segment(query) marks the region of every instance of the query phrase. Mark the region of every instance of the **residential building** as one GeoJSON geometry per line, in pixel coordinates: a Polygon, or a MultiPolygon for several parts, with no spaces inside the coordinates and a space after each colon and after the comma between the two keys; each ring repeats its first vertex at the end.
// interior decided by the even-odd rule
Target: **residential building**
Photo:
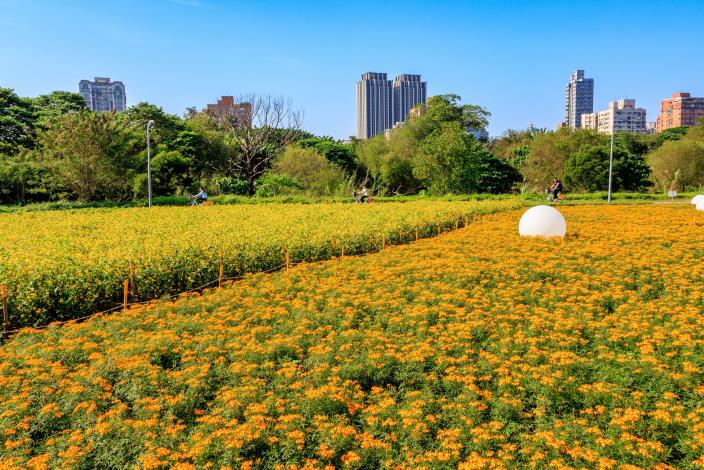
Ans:
{"type": "Polygon", "coordinates": [[[213,116],[218,118],[229,117],[233,119],[237,127],[244,128],[251,128],[252,124],[252,105],[248,102],[236,103],[233,96],[223,96],[214,104],[208,104],[205,111],[213,116]]]}
{"type": "Polygon", "coordinates": [[[357,137],[361,139],[367,139],[391,129],[396,123],[404,123],[409,115],[421,111],[415,109],[427,102],[427,83],[422,81],[420,75],[406,74],[398,75],[392,82],[387,77],[386,73],[369,72],[362,75],[361,79],[357,83],[357,137]]]}
{"type": "Polygon", "coordinates": [[[394,109],[393,118],[393,123],[404,122],[412,109],[419,104],[424,104],[427,99],[427,83],[422,81],[420,75],[402,74],[396,77],[393,82],[393,105],[394,109]]]}
{"type": "Polygon", "coordinates": [[[649,134],[655,134],[657,130],[657,123],[652,121],[650,121],[646,123],[646,133],[649,134]]]}
{"type": "Polygon", "coordinates": [[[90,111],[99,112],[123,112],[126,108],[126,97],[124,84],[120,81],[112,81],[106,77],[95,77],[95,81],[83,80],[79,81],[79,92],[86,102],[87,107],[90,111]]]}
{"type": "Polygon", "coordinates": [[[570,79],[566,87],[565,121],[565,125],[573,129],[581,127],[581,115],[593,112],[594,82],[593,78],[584,78],[584,70],[577,70],[571,74],[570,79]]]}
{"type": "Polygon", "coordinates": [[[643,108],[636,108],[635,99],[623,99],[618,101],[609,103],[608,109],[598,112],[597,121],[597,129],[599,133],[606,134],[610,134],[613,132],[622,132],[643,133],[647,133],[646,120],[646,110],[643,108]]]}
{"type": "Polygon", "coordinates": [[[357,83],[357,137],[360,139],[367,139],[379,134],[392,127],[393,123],[393,101],[392,82],[387,79],[387,73],[382,73],[369,72],[362,75],[361,79],[357,83]]]}
{"type": "Polygon", "coordinates": [[[586,113],[581,115],[581,128],[586,129],[598,130],[598,113],[586,113]]]}
{"type": "Polygon", "coordinates": [[[685,126],[694,126],[698,124],[698,120],[704,118],[704,98],[697,98],[693,97],[688,93],[674,93],[671,98],[662,100],[661,105],[661,112],[656,121],[656,129],[658,133],[670,128],[685,126]]]}

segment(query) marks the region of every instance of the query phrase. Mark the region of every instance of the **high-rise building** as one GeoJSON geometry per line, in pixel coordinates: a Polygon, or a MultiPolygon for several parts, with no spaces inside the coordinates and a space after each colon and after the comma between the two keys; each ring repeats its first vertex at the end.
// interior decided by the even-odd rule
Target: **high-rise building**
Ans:
{"type": "Polygon", "coordinates": [[[360,139],[367,139],[379,134],[392,127],[393,123],[393,103],[392,82],[388,80],[386,73],[379,73],[369,72],[362,75],[361,79],[357,83],[357,137],[360,139]]]}
{"type": "Polygon", "coordinates": [[[111,82],[110,78],[104,77],[95,77],[95,81],[83,80],[79,81],[79,92],[84,99],[89,110],[96,112],[112,112],[110,111],[123,112],[126,108],[126,97],[124,84],[120,81],[111,82]]]}
{"type": "Polygon", "coordinates": [[[223,96],[214,104],[208,104],[206,108],[206,112],[217,118],[227,117],[233,120],[236,126],[242,128],[251,128],[252,124],[252,107],[251,103],[247,102],[236,103],[233,96],[223,96]]]}
{"type": "Polygon", "coordinates": [[[584,70],[577,70],[571,74],[570,79],[566,87],[565,124],[571,128],[581,128],[581,115],[593,112],[594,79],[584,77],[584,70]]]}
{"type": "Polygon", "coordinates": [[[694,126],[698,124],[698,120],[704,117],[704,98],[699,98],[691,97],[689,93],[674,93],[671,98],[662,100],[661,105],[661,112],[657,119],[656,127],[657,133],[670,128],[685,126],[694,126]]]}
{"type": "Polygon", "coordinates": [[[393,104],[394,108],[393,123],[404,122],[412,108],[419,104],[425,103],[427,99],[427,83],[422,81],[420,75],[402,74],[396,77],[393,82],[393,104]]]}
{"type": "Polygon", "coordinates": [[[607,109],[596,113],[582,114],[583,127],[597,129],[599,133],[606,134],[610,134],[614,132],[648,133],[646,122],[646,110],[643,108],[636,108],[634,99],[624,99],[616,102],[610,102],[607,109]]]}

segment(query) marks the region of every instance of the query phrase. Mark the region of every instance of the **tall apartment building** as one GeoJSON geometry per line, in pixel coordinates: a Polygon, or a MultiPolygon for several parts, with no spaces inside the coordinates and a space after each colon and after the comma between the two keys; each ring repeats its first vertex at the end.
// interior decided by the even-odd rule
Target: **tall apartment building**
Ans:
{"type": "Polygon", "coordinates": [[[214,104],[207,104],[206,112],[217,118],[228,117],[232,118],[238,128],[251,128],[253,116],[252,115],[252,105],[248,102],[237,103],[233,96],[223,96],[214,104]]]}
{"type": "Polygon", "coordinates": [[[634,99],[624,99],[616,102],[609,102],[608,109],[595,113],[586,113],[581,116],[582,128],[591,129],[595,129],[600,133],[609,135],[613,132],[649,133],[646,120],[646,110],[642,108],[636,108],[634,99]]]}
{"type": "Polygon", "coordinates": [[[126,108],[126,97],[124,84],[120,81],[111,82],[110,78],[104,77],[95,77],[95,81],[83,80],[79,81],[79,92],[84,99],[89,110],[96,112],[112,112],[110,111],[123,112],[126,108]]]}
{"type": "Polygon", "coordinates": [[[357,83],[357,137],[361,139],[367,139],[379,134],[392,127],[393,123],[393,99],[392,82],[387,79],[387,73],[382,73],[369,72],[362,75],[361,79],[357,83]]]}
{"type": "Polygon", "coordinates": [[[570,79],[566,87],[565,123],[567,127],[574,128],[581,128],[581,115],[593,112],[594,82],[593,78],[584,78],[584,70],[576,70],[571,74],[570,79]]]}
{"type": "Polygon", "coordinates": [[[367,139],[391,129],[395,123],[403,123],[413,108],[419,104],[425,103],[427,99],[427,83],[421,81],[421,75],[400,74],[392,81],[388,80],[386,73],[379,73],[369,72],[362,75],[361,79],[357,83],[357,137],[361,139],[367,139]]]}
{"type": "Polygon", "coordinates": [[[693,97],[688,93],[674,93],[671,98],[662,100],[661,105],[661,112],[656,121],[656,130],[658,133],[670,128],[685,126],[694,126],[698,124],[698,120],[704,117],[704,98],[697,98],[693,97]]]}
{"type": "Polygon", "coordinates": [[[396,76],[393,82],[393,104],[394,108],[393,123],[404,122],[412,109],[417,105],[427,102],[427,83],[422,81],[420,75],[403,74],[396,76]]]}

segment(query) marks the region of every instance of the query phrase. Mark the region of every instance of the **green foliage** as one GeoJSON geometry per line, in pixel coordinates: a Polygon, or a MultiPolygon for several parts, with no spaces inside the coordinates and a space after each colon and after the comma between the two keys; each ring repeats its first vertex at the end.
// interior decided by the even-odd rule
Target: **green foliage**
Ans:
{"type": "Polygon", "coordinates": [[[321,154],[330,162],[351,173],[356,169],[355,156],[350,146],[335,140],[331,137],[313,137],[302,138],[296,142],[296,145],[303,148],[311,148],[321,154]]]}
{"type": "Polygon", "coordinates": [[[213,182],[218,192],[218,193],[226,195],[246,195],[248,191],[247,181],[241,179],[228,177],[218,177],[213,180],[213,182]]]}
{"type": "Polygon", "coordinates": [[[690,130],[686,136],[680,139],[667,141],[648,156],[648,161],[652,169],[654,182],[662,191],[675,190],[681,191],[692,188],[698,188],[704,185],[704,132],[701,127],[690,130]]]}
{"type": "Polygon", "coordinates": [[[473,193],[482,191],[481,182],[484,161],[488,156],[488,152],[456,122],[444,124],[424,140],[420,147],[415,161],[414,174],[432,194],[456,193],[473,193]]]}
{"type": "MultiPolygon", "coordinates": [[[[608,180],[610,148],[603,145],[584,145],[566,161],[565,180],[567,186],[592,192],[606,190],[608,186],[608,180]]],[[[613,191],[639,191],[648,188],[650,172],[649,167],[641,156],[632,154],[620,144],[614,147],[613,178],[613,191]]]]}
{"type": "Polygon", "coordinates": [[[276,173],[288,175],[301,184],[306,193],[321,196],[338,194],[345,191],[345,185],[346,177],[344,171],[338,166],[332,163],[314,149],[295,146],[288,146],[275,160],[271,169],[276,173]]]}
{"type": "Polygon", "coordinates": [[[304,188],[303,184],[289,175],[271,172],[268,172],[258,179],[256,185],[256,196],[261,197],[271,197],[275,196],[300,193],[304,188]]]}
{"type": "Polygon", "coordinates": [[[50,128],[40,133],[37,151],[41,153],[41,164],[50,173],[53,189],[59,191],[67,191],[69,195],[83,201],[104,198],[125,198],[129,184],[129,170],[130,157],[125,153],[126,141],[124,129],[112,113],[94,113],[83,111],[75,114],[68,114],[56,119],[50,128]]]}
{"type": "Polygon", "coordinates": [[[192,183],[192,181],[188,174],[190,164],[189,160],[177,151],[164,151],[157,154],[152,160],[153,189],[154,193],[158,195],[179,194],[185,192],[192,183]]]}
{"type": "Polygon", "coordinates": [[[45,129],[51,125],[53,121],[62,116],[69,113],[76,113],[87,109],[85,101],[81,95],[77,93],[62,91],[55,91],[49,94],[39,96],[32,101],[35,118],[35,125],[39,128],[45,129]]]}
{"type": "Polygon", "coordinates": [[[12,89],[4,88],[0,88],[0,153],[8,152],[12,150],[16,150],[18,146],[23,145],[30,146],[31,142],[33,130],[33,117],[31,100],[25,99],[16,95],[12,89]]]}

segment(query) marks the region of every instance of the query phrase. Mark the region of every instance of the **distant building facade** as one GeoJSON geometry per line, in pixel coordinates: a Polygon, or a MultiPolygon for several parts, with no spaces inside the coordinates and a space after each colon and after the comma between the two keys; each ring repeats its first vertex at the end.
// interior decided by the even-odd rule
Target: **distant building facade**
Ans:
{"type": "Polygon", "coordinates": [[[361,79],[357,83],[357,139],[367,139],[394,127],[396,123],[403,123],[416,106],[427,102],[427,83],[422,81],[420,75],[402,74],[397,76],[392,83],[386,73],[369,72],[362,75],[361,79]]]}
{"type": "Polygon", "coordinates": [[[581,115],[581,128],[586,129],[598,130],[598,113],[586,113],[581,115]]]}
{"type": "Polygon", "coordinates": [[[649,132],[646,119],[646,109],[636,107],[635,99],[625,99],[614,102],[610,102],[607,109],[596,113],[588,113],[582,114],[581,118],[582,128],[589,129],[595,129],[600,133],[609,135],[615,132],[647,133],[649,132]]]}
{"type": "Polygon", "coordinates": [[[671,98],[662,100],[661,105],[661,111],[656,122],[656,131],[661,132],[670,128],[686,126],[694,126],[698,124],[698,120],[704,118],[704,98],[697,98],[693,97],[688,93],[674,93],[671,98]]]}
{"type": "Polygon", "coordinates": [[[396,76],[393,82],[393,104],[394,108],[393,123],[404,122],[413,108],[419,104],[424,104],[427,100],[427,83],[422,81],[420,75],[403,74],[396,76]]]}
{"type": "Polygon", "coordinates": [[[120,81],[112,81],[106,77],[95,77],[95,81],[83,80],[79,81],[79,92],[86,102],[87,107],[90,111],[97,112],[123,112],[126,108],[126,96],[124,83],[120,81]]]}
{"type": "Polygon", "coordinates": [[[565,120],[565,125],[573,129],[581,127],[581,115],[586,114],[593,113],[594,81],[592,78],[585,78],[584,74],[584,70],[577,70],[571,74],[570,79],[566,87],[565,120]]]}
{"type": "Polygon", "coordinates": [[[248,102],[237,103],[233,96],[223,96],[214,104],[208,104],[205,111],[213,116],[218,118],[227,117],[231,117],[235,122],[237,127],[244,128],[252,128],[252,105],[248,102]]]}
{"type": "Polygon", "coordinates": [[[361,139],[367,139],[384,132],[392,127],[393,123],[393,99],[392,82],[387,79],[387,73],[382,73],[369,72],[362,75],[361,79],[357,83],[357,137],[361,139]]]}

